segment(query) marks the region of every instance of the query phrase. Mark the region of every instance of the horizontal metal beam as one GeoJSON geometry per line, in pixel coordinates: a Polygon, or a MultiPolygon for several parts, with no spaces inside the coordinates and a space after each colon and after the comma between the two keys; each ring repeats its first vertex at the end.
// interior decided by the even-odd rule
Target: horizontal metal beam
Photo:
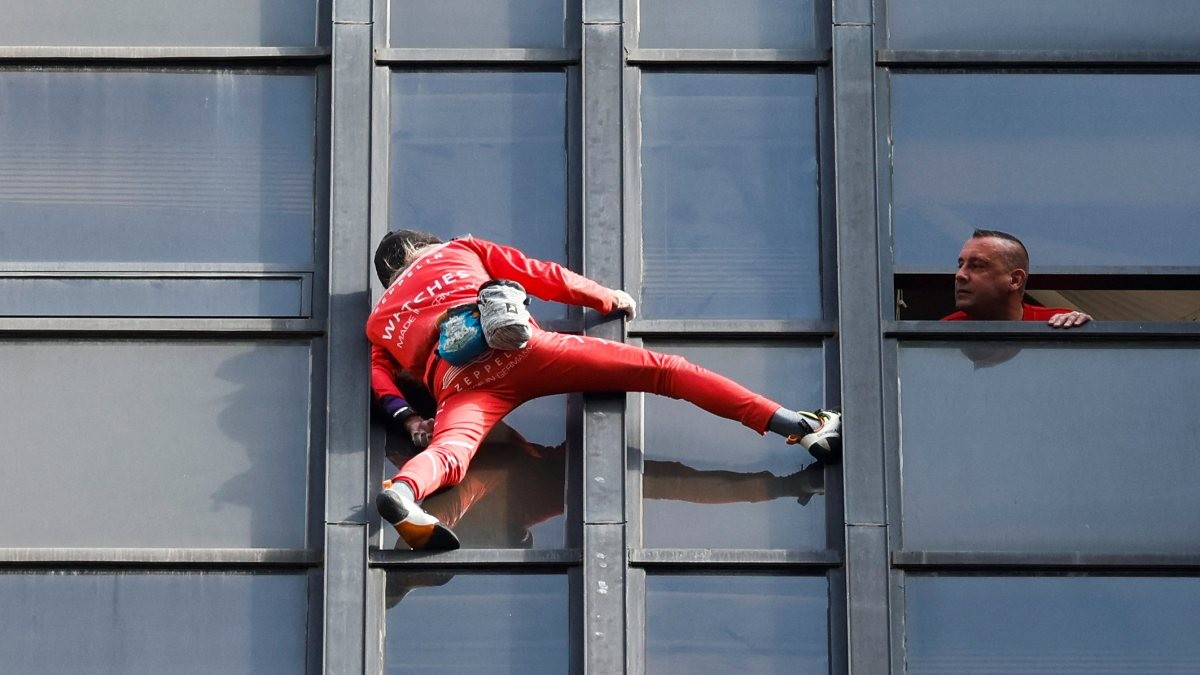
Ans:
{"type": "Polygon", "coordinates": [[[206,549],[172,548],[0,548],[0,568],[59,567],[110,567],[133,568],[151,567],[159,568],[196,567],[278,567],[301,568],[314,567],[322,563],[321,551],[286,549],[206,549]]]}
{"type": "Polygon", "coordinates": [[[1200,50],[998,50],[895,50],[883,49],[876,52],[876,63],[886,66],[935,66],[943,64],[962,65],[1078,65],[1095,66],[1147,65],[1186,66],[1200,63],[1200,50]]]}
{"type": "Polygon", "coordinates": [[[195,47],[173,46],[135,47],[101,46],[85,47],[44,46],[0,46],[0,60],[160,60],[164,61],[185,60],[286,60],[324,60],[330,56],[331,50],[326,47],[195,47]]]}
{"type": "Polygon", "coordinates": [[[1188,322],[1094,321],[1085,325],[1067,330],[1052,328],[1041,321],[988,321],[984,322],[958,321],[893,321],[884,323],[884,335],[891,338],[908,339],[936,338],[942,339],[959,337],[973,339],[1004,338],[1025,338],[1041,340],[1051,338],[1055,341],[1119,340],[1123,339],[1152,340],[1156,339],[1200,341],[1200,323],[1188,322]]]}
{"type": "Polygon", "coordinates": [[[504,63],[527,64],[577,64],[581,58],[581,49],[553,48],[503,48],[481,49],[459,48],[448,49],[426,48],[383,48],[375,50],[374,57],[376,65],[399,64],[491,64],[504,63]]]}
{"type": "Polygon", "coordinates": [[[1156,554],[1152,553],[1132,554],[1067,552],[1054,553],[969,552],[930,551],[895,551],[892,555],[893,566],[910,571],[961,570],[984,570],[1007,571],[1059,569],[1065,571],[1075,571],[1083,569],[1094,571],[1108,570],[1125,571],[1140,569],[1158,571],[1168,570],[1200,573],[1200,554],[1156,554]]]}
{"type": "Polygon", "coordinates": [[[627,335],[639,337],[667,337],[678,335],[690,338],[705,336],[723,337],[765,337],[773,340],[799,337],[822,338],[836,335],[836,323],[832,321],[814,320],[789,321],[785,320],[655,320],[637,319],[628,324],[626,329],[627,335]]]}
{"type": "Polygon", "coordinates": [[[120,318],[60,317],[0,317],[0,332],[6,339],[21,335],[44,335],[50,333],[70,333],[74,338],[83,333],[109,336],[149,337],[158,334],[176,337],[180,335],[226,337],[232,334],[247,337],[280,338],[319,336],[324,333],[325,327],[322,321],[315,319],[207,318],[120,318]]]}
{"type": "Polygon", "coordinates": [[[440,568],[461,567],[537,567],[566,568],[582,565],[582,553],[580,549],[525,550],[521,549],[463,549],[447,552],[430,552],[383,550],[371,548],[369,555],[369,564],[373,567],[406,568],[411,567],[436,567],[440,568]]]}
{"type": "Polygon", "coordinates": [[[796,567],[824,569],[840,566],[842,561],[840,552],[828,550],[804,551],[767,549],[629,549],[629,564],[641,567],[681,567],[685,568],[744,567],[796,567]]]}
{"type": "Polygon", "coordinates": [[[830,61],[831,51],[827,49],[807,50],[765,49],[660,49],[635,48],[626,50],[626,62],[634,65],[665,64],[751,64],[755,63],[772,64],[823,65],[830,61]]]}

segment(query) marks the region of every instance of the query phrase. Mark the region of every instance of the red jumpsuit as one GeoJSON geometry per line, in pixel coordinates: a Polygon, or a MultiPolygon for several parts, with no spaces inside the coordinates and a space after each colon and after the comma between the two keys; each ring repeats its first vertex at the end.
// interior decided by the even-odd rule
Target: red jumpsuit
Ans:
{"type": "Polygon", "coordinates": [[[436,357],[437,319],[446,309],[475,301],[479,286],[491,279],[509,279],[521,283],[530,294],[542,299],[589,307],[606,315],[614,310],[612,291],[557,264],[529,258],[515,249],[468,236],[430,248],[387,289],[369,317],[365,331],[372,345],[372,384],[377,396],[400,394],[393,382],[395,364],[427,385],[438,403],[431,445],[404,464],[392,480],[409,483],[419,500],[442,487],[459,483],[488,431],[513,409],[532,398],[569,392],[640,391],[684,399],[716,415],[735,420],[763,434],[770,419],[780,405],[720,375],[691,364],[683,358],[597,338],[544,331],[536,327],[526,348],[512,351],[489,350],[468,365],[455,367],[436,357]]]}

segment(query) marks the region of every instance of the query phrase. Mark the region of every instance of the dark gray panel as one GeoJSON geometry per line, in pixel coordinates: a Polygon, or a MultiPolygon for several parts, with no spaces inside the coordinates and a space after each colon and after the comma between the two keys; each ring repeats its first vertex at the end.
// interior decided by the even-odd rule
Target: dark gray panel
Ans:
{"type": "Polygon", "coordinates": [[[981,673],[1200,673],[1200,647],[1194,630],[1200,623],[1200,579],[1081,577],[930,577],[909,575],[906,580],[905,638],[907,675],[934,673],[976,674],[981,673]]]}
{"type": "MultiPolygon", "coordinates": [[[[643,477],[643,543],[644,547],[699,548],[820,549],[825,547],[824,471],[812,459],[799,445],[787,446],[782,437],[772,434],[762,437],[734,422],[716,417],[679,400],[647,395],[645,399],[645,439],[643,477]]],[[[733,343],[655,343],[647,345],[657,351],[678,354],[698,365],[708,367],[790,407],[812,409],[821,400],[823,387],[823,351],[819,346],[733,343]]]]}
{"type": "Polygon", "coordinates": [[[565,575],[509,575],[457,574],[443,571],[425,570],[409,572],[398,571],[387,574],[385,659],[388,673],[510,673],[558,675],[568,671],[568,612],[567,579],[565,575]]]}
{"type": "Polygon", "coordinates": [[[138,547],[305,548],[310,372],[309,344],[297,342],[8,341],[0,348],[0,372],[5,373],[0,391],[0,435],[0,459],[6,467],[0,476],[0,537],[6,547],[138,547]]]}
{"type": "Polygon", "coordinates": [[[1188,74],[898,73],[891,76],[893,227],[896,264],[906,266],[932,266],[952,272],[959,249],[974,228],[997,229],[1017,234],[1029,248],[1034,273],[1039,266],[1194,265],[1200,240],[1195,224],[1200,217],[1200,193],[1191,177],[1200,174],[1200,118],[1191,113],[1200,107],[1200,75],[1188,74]]]}
{"type": "Polygon", "coordinates": [[[817,49],[814,0],[757,0],[733,3],[723,0],[691,0],[685,4],[663,0],[638,0],[640,28],[637,46],[641,48],[726,48],[749,49],[817,49]]]}
{"type": "Polygon", "coordinates": [[[504,48],[564,47],[565,3],[561,0],[506,0],[481,3],[476,0],[442,0],[435,2],[420,0],[391,0],[389,4],[389,47],[471,47],[504,48]]]}
{"type": "Polygon", "coordinates": [[[681,575],[646,575],[646,673],[829,673],[828,635],[828,585],[825,577],[681,575]]]}
{"type": "Polygon", "coordinates": [[[821,316],[816,131],[816,76],[801,74],[687,73],[646,72],[642,74],[642,249],[643,263],[642,312],[646,318],[796,319],[821,316]]]}
{"type": "MultiPolygon", "coordinates": [[[[558,72],[396,72],[391,75],[391,108],[389,229],[407,228],[433,232],[446,238],[468,234],[518,247],[531,257],[567,264],[566,74],[558,72]]],[[[535,300],[532,312],[542,321],[566,318],[567,307],[535,300]]]]}
{"type": "Polygon", "coordinates": [[[6,4],[5,22],[0,23],[0,44],[45,46],[313,46],[315,42],[317,0],[209,0],[200,4],[185,0],[16,0],[6,4]]]}
{"type": "Polygon", "coordinates": [[[55,277],[28,276],[0,278],[0,316],[182,317],[304,317],[309,313],[304,280],[300,278],[213,278],[55,277]]]}
{"type": "Polygon", "coordinates": [[[0,72],[0,240],[4,243],[0,261],[40,263],[60,262],[277,263],[306,268],[314,264],[315,78],[310,74],[273,75],[238,71],[196,72],[37,70],[0,72]]]}
{"type": "Polygon", "coordinates": [[[0,573],[0,653],[4,655],[4,671],[11,673],[89,673],[114,675],[208,673],[260,675],[269,673],[290,674],[306,672],[306,575],[260,575],[212,573],[129,573],[0,573]]]}
{"type": "MultiPolygon", "coordinates": [[[[571,452],[566,439],[567,395],[536,399],[524,404],[504,418],[478,450],[462,483],[425,499],[423,507],[453,529],[465,548],[515,548],[556,549],[565,546],[564,498],[567,455],[571,452]]],[[[413,452],[411,445],[402,439],[390,438],[384,475],[390,478],[413,452]]],[[[384,548],[394,548],[398,539],[393,528],[384,525],[384,548]]],[[[400,550],[407,550],[407,546],[401,543],[400,550]]]]}
{"type": "Polygon", "coordinates": [[[1192,0],[1057,0],[1048,3],[1044,0],[887,0],[888,48],[899,49],[1017,50],[1023,49],[1064,50],[1138,50],[1193,49],[1200,46],[1200,6],[1192,0]]]}
{"type": "Polygon", "coordinates": [[[967,342],[957,345],[919,343],[902,347],[899,354],[904,546],[910,550],[1191,553],[1200,551],[1200,494],[1194,489],[1200,473],[1195,439],[1200,438],[1200,415],[1195,392],[1200,389],[1200,352],[1191,346],[1165,347],[1132,344],[1100,346],[967,342]]]}

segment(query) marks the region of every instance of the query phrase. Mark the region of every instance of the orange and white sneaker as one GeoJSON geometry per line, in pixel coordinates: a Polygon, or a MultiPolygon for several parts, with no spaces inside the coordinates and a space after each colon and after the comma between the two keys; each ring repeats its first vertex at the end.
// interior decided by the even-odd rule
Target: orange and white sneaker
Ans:
{"type": "Polygon", "coordinates": [[[797,411],[800,416],[804,418],[802,423],[808,426],[809,431],[802,434],[788,435],[787,444],[800,444],[816,459],[825,463],[835,463],[840,460],[841,450],[841,413],[835,410],[818,410],[814,412],[797,411]]]}
{"type": "Polygon", "coordinates": [[[456,535],[436,518],[424,510],[410,497],[390,488],[385,489],[377,496],[376,505],[379,514],[393,526],[401,538],[414,550],[454,550],[460,548],[460,543],[456,535]]]}

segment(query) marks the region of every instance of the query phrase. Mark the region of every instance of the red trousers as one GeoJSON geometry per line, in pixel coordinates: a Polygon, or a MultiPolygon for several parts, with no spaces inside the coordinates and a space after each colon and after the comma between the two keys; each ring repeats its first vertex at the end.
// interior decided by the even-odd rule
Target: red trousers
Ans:
{"type": "Polygon", "coordinates": [[[492,350],[473,363],[458,368],[439,360],[430,382],[438,404],[432,440],[429,446],[404,464],[392,480],[408,482],[418,500],[443,487],[460,483],[474,455],[488,432],[506,415],[525,401],[544,396],[577,392],[646,392],[686,400],[713,414],[739,422],[760,433],[765,433],[770,418],[781,406],[727,378],[692,364],[683,358],[597,338],[536,330],[527,347],[512,351],[492,350]]]}

